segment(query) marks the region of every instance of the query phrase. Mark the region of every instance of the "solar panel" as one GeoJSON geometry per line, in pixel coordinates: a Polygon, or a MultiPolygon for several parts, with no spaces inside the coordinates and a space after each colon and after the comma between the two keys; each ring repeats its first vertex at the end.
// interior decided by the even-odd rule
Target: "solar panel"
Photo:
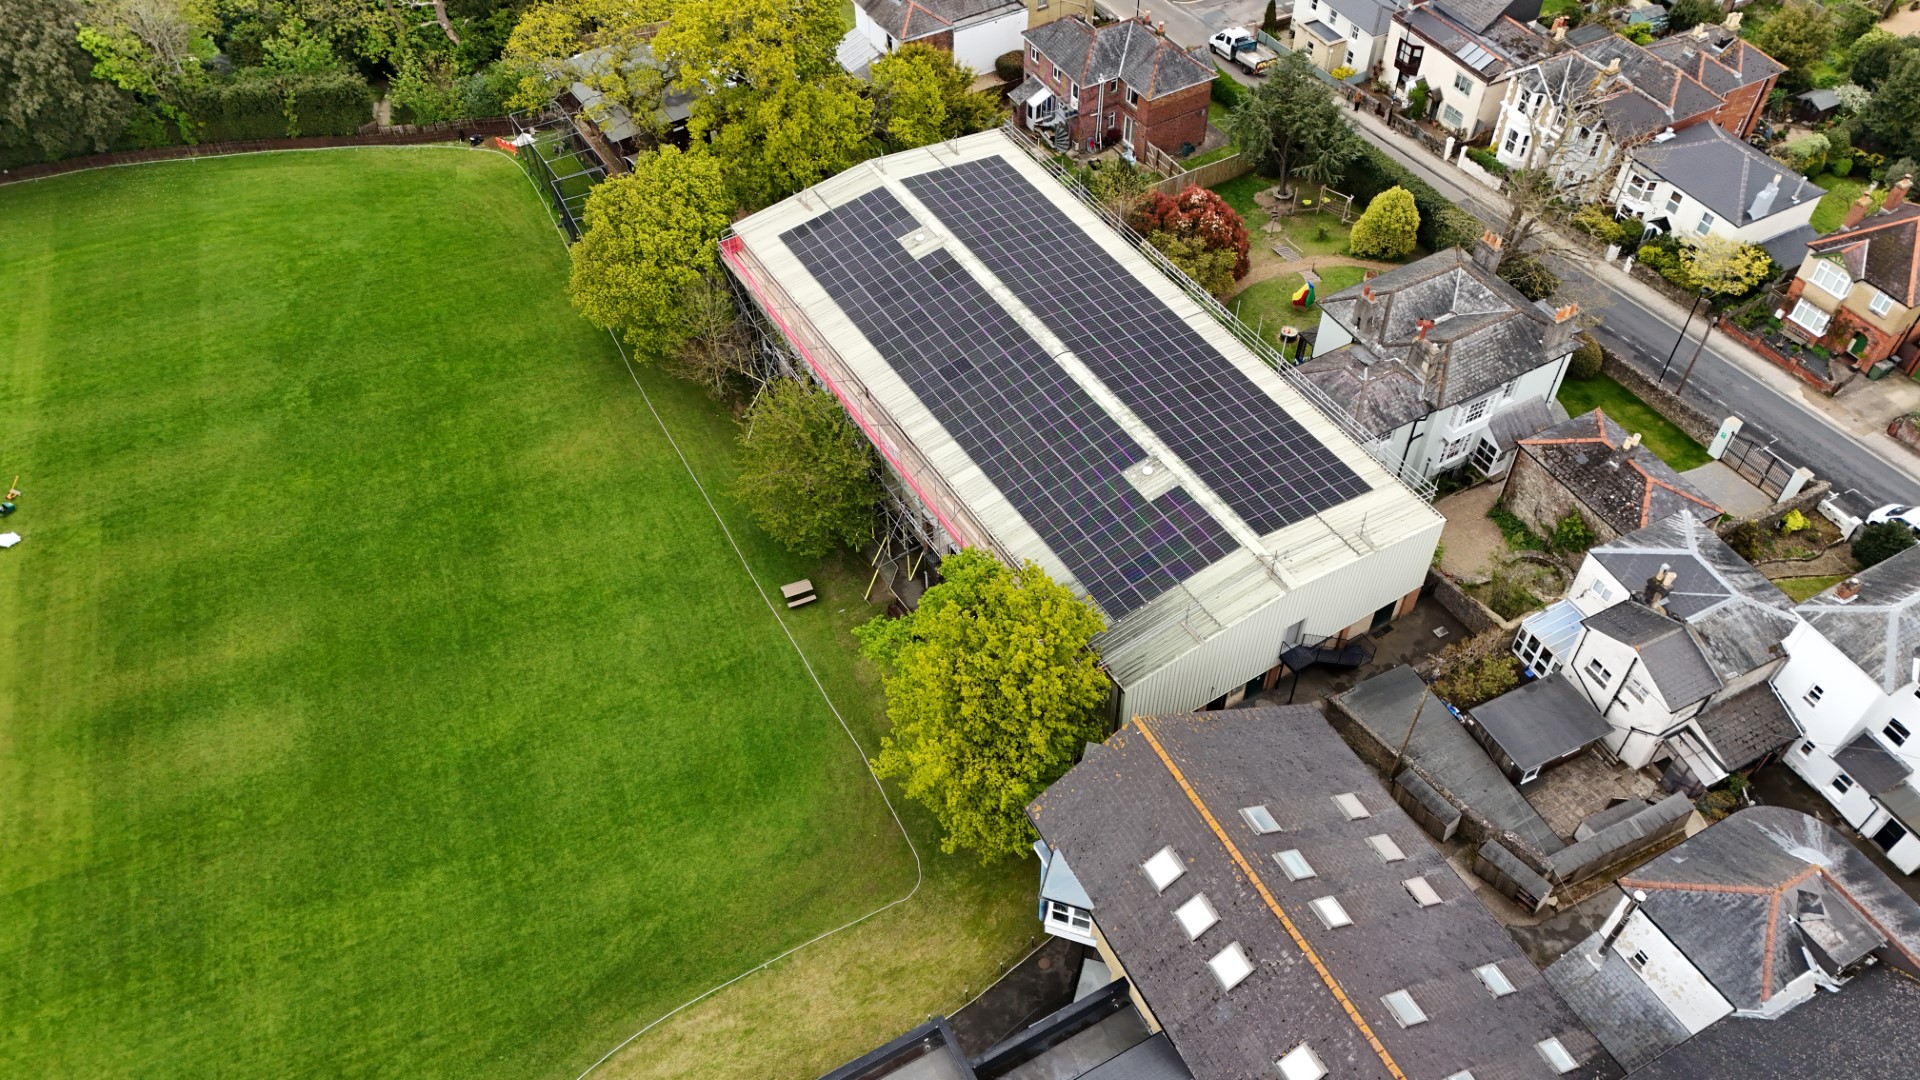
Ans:
{"type": "Polygon", "coordinates": [[[786,232],[782,239],[885,360],[1113,619],[1134,610],[1226,554],[1235,544],[1224,528],[1177,486],[1148,499],[1123,474],[1148,455],[946,250],[930,250],[916,258],[901,241],[926,230],[890,193],[880,188],[786,232]]]}
{"type": "Polygon", "coordinates": [[[1003,158],[991,157],[907,178],[904,183],[1126,406],[1148,424],[1196,476],[1262,536],[1367,491],[1366,483],[1179,315],[1003,158]]]}

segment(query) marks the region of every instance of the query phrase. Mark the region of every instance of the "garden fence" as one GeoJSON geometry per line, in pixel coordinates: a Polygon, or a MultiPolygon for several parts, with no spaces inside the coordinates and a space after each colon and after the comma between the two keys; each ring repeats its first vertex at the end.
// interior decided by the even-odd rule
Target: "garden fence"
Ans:
{"type": "Polygon", "coordinates": [[[1798,468],[1779,456],[1772,448],[1772,440],[1762,441],[1744,429],[1731,437],[1720,461],[1773,499],[1778,500],[1798,468]]]}

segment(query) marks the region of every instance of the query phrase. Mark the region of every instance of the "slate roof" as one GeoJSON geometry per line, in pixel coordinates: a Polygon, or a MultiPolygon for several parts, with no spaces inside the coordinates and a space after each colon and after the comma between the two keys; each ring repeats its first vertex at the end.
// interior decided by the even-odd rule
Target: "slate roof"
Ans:
{"type": "Polygon", "coordinates": [[[1083,88],[1118,79],[1148,100],[1210,82],[1218,74],[1214,66],[1179,47],[1141,22],[1126,20],[1094,28],[1081,19],[1068,16],[1026,31],[1023,37],[1083,88]]]}
{"type": "Polygon", "coordinates": [[[1470,710],[1471,717],[1493,738],[1520,769],[1535,769],[1600,740],[1612,727],[1561,671],[1545,678],[1526,683],[1470,710]]]}
{"type": "Polygon", "coordinates": [[[1643,445],[1621,455],[1628,432],[1598,409],[1572,418],[1519,443],[1522,451],[1533,457],[1595,515],[1623,535],[1681,511],[1706,521],[1722,512],[1687,481],[1643,445]]]}
{"type": "Polygon", "coordinates": [[[1533,61],[1547,52],[1547,39],[1495,10],[1491,18],[1485,18],[1491,0],[1484,4],[1476,0],[1431,0],[1411,7],[1394,17],[1413,33],[1462,64],[1476,46],[1490,55],[1480,66],[1465,65],[1489,82],[1496,80],[1514,68],[1533,61]],[[1456,14],[1456,8],[1469,9],[1456,14]]]}
{"type": "Polygon", "coordinates": [[[1878,796],[1903,784],[1912,773],[1912,767],[1904,758],[1889,751],[1870,734],[1863,731],[1833,755],[1836,764],[1871,795],[1878,796]]]}
{"type": "Polygon", "coordinates": [[[1341,35],[1325,22],[1318,20],[1313,20],[1304,25],[1305,31],[1322,42],[1329,44],[1337,43],[1344,40],[1341,35]]]}
{"type": "Polygon", "coordinates": [[[1849,982],[1836,993],[1823,993],[1772,1020],[1728,1016],[1634,1074],[1636,1080],[1699,1080],[1704,1077],[1827,1077],[1890,1078],[1910,1075],[1913,1069],[1913,1024],[1920,1011],[1920,981],[1889,966],[1881,964],[1849,982]]]}
{"type": "Polygon", "coordinates": [[[1713,111],[1723,103],[1721,96],[1655,54],[1614,33],[1549,58],[1517,75],[1524,85],[1563,105],[1573,96],[1588,100],[1616,142],[1648,135],[1713,111]],[[1621,64],[1618,73],[1604,79],[1596,90],[1588,89],[1615,59],[1621,64]]]}
{"type": "Polygon", "coordinates": [[[1722,96],[1781,74],[1786,70],[1785,66],[1723,26],[1703,24],[1690,32],[1671,36],[1651,43],[1646,49],[1722,96]]]}
{"type": "Polygon", "coordinates": [[[1688,632],[1687,624],[1662,614],[1635,600],[1627,600],[1589,616],[1584,622],[1588,629],[1633,648],[1670,710],[1678,710],[1712,695],[1724,685],[1706,656],[1703,646],[1688,632]]]}
{"type": "Polygon", "coordinates": [[[1861,591],[1852,601],[1840,601],[1832,588],[1805,601],[1794,609],[1823,637],[1891,695],[1911,681],[1910,659],[1920,647],[1920,547],[1909,549],[1855,575],[1861,591]]]}
{"type": "Polygon", "coordinates": [[[1868,282],[1906,307],[1920,306],[1920,205],[1908,202],[1891,211],[1878,211],[1857,225],[1811,242],[1808,247],[1814,254],[1838,254],[1852,278],[1868,282]]]}
{"type": "Polygon", "coordinates": [[[1603,935],[1595,932],[1548,966],[1543,973],[1548,983],[1557,991],[1612,1055],[1626,1070],[1637,1070],[1688,1038],[1688,1031],[1647,984],[1614,949],[1603,947],[1603,935]],[[1590,960],[1596,953],[1603,959],[1597,968],[1590,960]]]}
{"type": "Polygon", "coordinates": [[[1675,514],[1593,548],[1588,554],[1626,588],[1640,595],[1647,581],[1664,566],[1676,576],[1665,610],[1688,623],[1707,649],[1707,655],[1722,678],[1727,681],[1783,656],[1781,644],[1797,623],[1791,599],[1720,539],[1707,524],[1689,513],[1675,514]]]}
{"type": "Polygon", "coordinates": [[[1761,242],[1762,246],[1780,267],[1792,269],[1799,266],[1806,258],[1808,246],[1822,235],[1807,224],[1761,242]]]}
{"type": "MultiPolygon", "coordinates": [[[[1619,880],[1623,890],[1645,889],[1649,897],[1640,908],[1737,1010],[1755,1011],[1809,967],[1808,952],[1845,964],[1886,943],[1910,964],[1920,964],[1920,906],[1834,828],[1799,812],[1771,805],[1744,809],[1690,838],[1619,880]]],[[[1770,1069],[1761,1075],[1783,1075],[1770,1069]]]]}
{"type": "Polygon", "coordinates": [[[1913,829],[1920,830],[1920,790],[1916,790],[1912,785],[1904,785],[1887,790],[1875,798],[1891,814],[1913,829]]]}
{"type": "Polygon", "coordinates": [[[1545,398],[1534,398],[1496,413],[1489,422],[1487,432],[1502,453],[1513,450],[1520,439],[1529,437],[1569,418],[1565,408],[1556,400],[1545,398]]]}
{"type": "MultiPolygon", "coordinates": [[[[1572,352],[1579,342],[1571,337],[1551,351],[1542,344],[1555,319],[1500,278],[1475,264],[1466,249],[1453,248],[1393,269],[1321,300],[1322,312],[1346,329],[1368,351],[1330,351],[1302,369],[1310,376],[1346,368],[1346,385],[1332,378],[1313,380],[1330,392],[1366,378],[1411,378],[1421,382],[1420,399],[1428,407],[1404,420],[1470,400],[1572,352]],[[1375,333],[1360,333],[1361,309],[1370,294],[1382,308],[1375,333]],[[1358,372],[1372,355],[1388,362],[1371,364],[1372,371],[1358,372]],[[1434,322],[1420,343],[1421,320],[1434,322]]],[[[1382,406],[1381,415],[1390,418],[1413,408],[1411,402],[1398,409],[1382,406]]],[[[1403,401],[1404,389],[1392,387],[1392,400],[1403,401]]]]}
{"type": "Polygon", "coordinates": [[[1800,733],[1769,683],[1761,682],[1714,703],[1695,719],[1723,766],[1731,771],[1743,769],[1798,738],[1800,733]]]}
{"type": "Polygon", "coordinates": [[[1326,0],[1330,7],[1369,35],[1378,36],[1386,33],[1391,23],[1393,15],[1404,6],[1404,1],[1386,0],[1326,0]]]}
{"type": "Polygon", "coordinates": [[[1435,5],[1464,26],[1475,31],[1484,32],[1508,16],[1520,22],[1537,20],[1542,5],[1536,0],[1435,0],[1435,5]]]}
{"type": "Polygon", "coordinates": [[[1412,668],[1402,665],[1378,674],[1336,697],[1340,704],[1360,722],[1382,746],[1396,748],[1406,742],[1408,759],[1458,801],[1471,807],[1501,831],[1517,835],[1545,856],[1561,849],[1565,844],[1442,702],[1430,692],[1412,668]],[[1413,724],[1415,709],[1420,709],[1420,722],[1413,724]],[[1414,726],[1411,740],[1406,739],[1409,724],[1414,726]],[[1423,693],[1426,698],[1424,709],[1419,705],[1423,693]]]}
{"type": "Polygon", "coordinates": [[[1635,147],[1631,155],[1636,164],[1670,182],[1734,226],[1741,227],[1819,199],[1826,191],[1712,122],[1691,125],[1667,140],[1635,147]],[[1758,198],[1770,191],[1758,217],[1751,214],[1758,198]]]}
{"type": "Polygon", "coordinates": [[[859,4],[881,28],[900,41],[910,41],[952,29],[959,24],[986,16],[1001,14],[1021,9],[1025,5],[1019,0],[858,0],[859,4]]]}
{"type": "Polygon", "coordinates": [[[1386,1054],[1407,1076],[1446,1076],[1467,1068],[1483,1076],[1551,1078],[1534,1043],[1556,1036],[1583,1065],[1573,1075],[1620,1076],[1620,1072],[1376,779],[1327,724],[1318,704],[1136,719],[1106,741],[1106,751],[1068,772],[1028,808],[1043,839],[1068,855],[1094,901],[1097,927],[1197,1080],[1231,1080],[1274,1075],[1274,1060],[1304,1041],[1335,1075],[1362,1080],[1387,1078],[1386,1054]],[[1232,991],[1222,990],[1206,962],[1236,941],[1255,969],[1232,991]],[[1220,920],[1191,943],[1173,916],[1174,908],[1204,891],[1220,920]],[[1187,872],[1157,894],[1140,865],[1165,846],[1172,846],[1187,872]],[[1380,999],[1404,988],[1430,1018],[1403,1030],[1380,999]],[[1494,999],[1471,970],[1496,962],[1519,991],[1494,999]],[[1336,896],[1353,924],[1329,930],[1309,907],[1310,900],[1336,896]],[[1302,851],[1317,876],[1291,882],[1273,860],[1285,848],[1302,851]],[[1264,803],[1283,829],[1260,837],[1244,824],[1238,810],[1264,803]],[[1401,882],[1423,875],[1444,902],[1421,909],[1401,882]],[[1365,841],[1377,833],[1391,836],[1406,858],[1385,863],[1365,841]],[[1349,821],[1333,800],[1354,793],[1372,816],[1349,821]],[[1329,982],[1339,986],[1358,1020],[1335,997],[1329,982]],[[1363,1022],[1378,1042],[1378,1052],[1360,1030],[1363,1022]]]}
{"type": "Polygon", "coordinates": [[[1402,363],[1381,358],[1379,354],[1356,342],[1316,355],[1299,365],[1297,370],[1332,399],[1342,403],[1358,424],[1372,434],[1384,436],[1432,411],[1422,398],[1422,383],[1419,377],[1402,363]]]}

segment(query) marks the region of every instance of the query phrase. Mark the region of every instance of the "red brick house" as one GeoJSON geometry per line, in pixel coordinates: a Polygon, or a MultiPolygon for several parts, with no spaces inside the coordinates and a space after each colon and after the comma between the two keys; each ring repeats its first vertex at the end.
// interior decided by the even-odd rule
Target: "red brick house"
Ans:
{"type": "Polygon", "coordinates": [[[1025,81],[1012,95],[1016,124],[1053,139],[1056,145],[1080,150],[1097,149],[1118,143],[1136,150],[1145,143],[1177,156],[1187,147],[1198,147],[1205,139],[1211,82],[1217,74],[1213,65],[1167,40],[1143,20],[1127,20],[1096,28],[1081,18],[1065,18],[1026,31],[1025,81]]]}
{"type": "Polygon", "coordinates": [[[1752,135],[1768,98],[1786,67],[1723,26],[1702,24],[1689,33],[1675,35],[1653,43],[1645,49],[1720,96],[1723,102],[1711,118],[1722,127],[1744,139],[1752,135]]]}
{"type": "Polygon", "coordinates": [[[1892,187],[1876,211],[1871,196],[1863,194],[1850,208],[1841,230],[1808,243],[1808,253],[1784,295],[1785,326],[1793,333],[1829,349],[1837,361],[1844,355],[1858,371],[1893,356],[1908,375],[1920,367],[1920,206],[1905,201],[1913,180],[1908,176],[1892,187]]]}

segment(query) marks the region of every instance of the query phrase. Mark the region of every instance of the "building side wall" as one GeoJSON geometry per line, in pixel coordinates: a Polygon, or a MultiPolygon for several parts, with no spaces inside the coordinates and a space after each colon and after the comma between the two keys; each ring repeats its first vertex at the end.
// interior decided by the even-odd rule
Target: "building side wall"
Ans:
{"type": "Polygon", "coordinates": [[[965,24],[946,34],[950,42],[945,46],[951,50],[959,63],[971,69],[975,75],[991,73],[998,56],[1024,48],[1022,34],[1028,27],[1028,10],[1022,6],[982,22],[965,24]]]}
{"type": "Polygon", "coordinates": [[[1692,1036],[1733,1012],[1733,1007],[1677,946],[1640,910],[1634,910],[1623,923],[1613,948],[1692,1036]]]}
{"type": "Polygon", "coordinates": [[[1570,511],[1577,511],[1594,533],[1598,544],[1614,540],[1621,534],[1611,525],[1597,516],[1577,499],[1575,495],[1548,472],[1542,464],[1523,449],[1518,453],[1508,476],[1502,498],[1508,509],[1542,535],[1551,535],[1555,521],[1570,511]]]}
{"type": "Polygon", "coordinates": [[[1721,107],[1714,112],[1713,118],[1721,127],[1743,139],[1750,137],[1757,126],[1765,100],[1777,82],[1778,75],[1735,90],[1725,96],[1721,107]]]}
{"type": "MultiPolygon", "coordinates": [[[[1185,144],[1199,146],[1206,140],[1207,110],[1211,92],[1210,84],[1204,83],[1155,99],[1142,99],[1138,106],[1132,108],[1136,125],[1136,140],[1143,138],[1150,144],[1172,154],[1178,155],[1185,144]]],[[[1126,108],[1122,94],[1121,107],[1126,108]]]]}
{"type": "Polygon", "coordinates": [[[1092,0],[1026,0],[1026,27],[1030,29],[1062,18],[1076,15],[1091,18],[1093,14],[1092,0]]]}

